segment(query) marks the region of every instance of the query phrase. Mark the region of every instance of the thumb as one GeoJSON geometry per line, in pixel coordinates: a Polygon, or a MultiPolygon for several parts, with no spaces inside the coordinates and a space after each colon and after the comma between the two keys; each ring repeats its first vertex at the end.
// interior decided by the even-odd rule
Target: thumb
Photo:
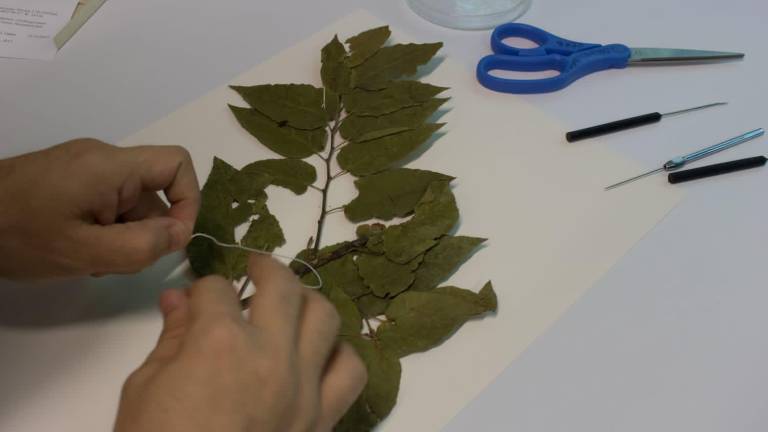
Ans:
{"type": "Polygon", "coordinates": [[[188,326],[189,308],[187,297],[183,291],[170,289],[163,292],[160,298],[159,304],[163,317],[163,327],[156,346],[149,356],[148,361],[161,361],[170,358],[176,354],[187,331],[188,326]]]}
{"type": "Polygon", "coordinates": [[[135,273],[149,266],[162,256],[180,249],[187,243],[191,234],[185,224],[173,218],[167,217],[156,217],[133,222],[119,223],[108,225],[88,225],[81,236],[83,249],[89,252],[89,269],[91,273],[135,273]]]}

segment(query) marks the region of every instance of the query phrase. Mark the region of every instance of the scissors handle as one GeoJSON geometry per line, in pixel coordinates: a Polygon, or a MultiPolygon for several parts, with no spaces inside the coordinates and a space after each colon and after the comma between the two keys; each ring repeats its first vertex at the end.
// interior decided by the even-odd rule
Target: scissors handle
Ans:
{"type": "Polygon", "coordinates": [[[570,55],[553,54],[537,55],[501,55],[497,54],[486,56],[479,61],[476,72],[478,81],[484,86],[495,91],[520,94],[543,93],[556,91],[566,87],[576,80],[594,72],[615,68],[620,69],[627,66],[631,53],[627,46],[619,44],[610,44],[578,51],[570,55]],[[560,72],[557,76],[540,79],[511,79],[496,77],[489,73],[494,70],[503,70],[525,72],[531,72],[553,70],[560,72]]]}
{"type": "Polygon", "coordinates": [[[497,54],[507,55],[528,56],[540,56],[551,54],[570,55],[583,50],[599,47],[600,44],[584,43],[568,40],[557,36],[537,27],[520,23],[506,23],[495,28],[491,35],[491,47],[493,52],[497,54]],[[517,48],[504,43],[504,39],[511,37],[520,38],[530,40],[539,46],[535,48],[517,48]]]}

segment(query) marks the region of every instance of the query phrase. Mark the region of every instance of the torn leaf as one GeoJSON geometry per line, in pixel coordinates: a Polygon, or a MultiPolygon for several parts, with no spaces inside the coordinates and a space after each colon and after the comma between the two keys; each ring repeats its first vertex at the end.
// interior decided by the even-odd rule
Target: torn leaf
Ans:
{"type": "Polygon", "coordinates": [[[439,43],[415,44],[399,44],[381,48],[363,63],[352,70],[352,82],[354,87],[375,90],[381,89],[387,86],[391,80],[416,74],[418,67],[428,62],[444,44],[439,43]]]}
{"type": "Polygon", "coordinates": [[[375,53],[382,47],[389,37],[391,33],[388,26],[383,26],[367,30],[346,40],[346,42],[349,46],[351,53],[348,60],[348,64],[353,67],[362,63],[375,53]]]}
{"type": "Polygon", "coordinates": [[[356,261],[360,275],[367,286],[370,287],[373,294],[379,297],[387,297],[394,296],[408,289],[415,277],[414,272],[420,263],[421,259],[415,259],[406,264],[399,264],[391,261],[383,255],[375,255],[361,254],[356,261]]]}
{"type": "Polygon", "coordinates": [[[376,333],[383,349],[400,357],[428,350],[443,342],[468,320],[486,313],[496,311],[497,305],[496,295],[490,282],[478,293],[455,287],[443,287],[427,292],[409,291],[394,299],[387,309],[386,315],[391,322],[385,322],[378,328],[376,333]]]}
{"type": "Polygon", "coordinates": [[[293,128],[310,130],[325,127],[327,122],[323,106],[323,90],[307,84],[267,84],[269,85],[243,86],[231,86],[248,104],[280,126],[289,126],[293,128]]]}
{"type": "Polygon", "coordinates": [[[430,184],[415,210],[413,217],[404,223],[388,227],[385,231],[383,237],[386,256],[393,261],[400,263],[406,263],[429,249],[437,243],[437,239],[451,230],[458,220],[459,215],[454,196],[447,181],[438,181],[430,184]]]}
{"type": "Polygon", "coordinates": [[[439,240],[438,244],[427,252],[421,265],[416,272],[415,279],[411,289],[415,291],[425,291],[430,290],[436,287],[451,275],[486,239],[480,238],[461,236],[444,236],[439,240]]]}
{"type": "Polygon", "coordinates": [[[377,116],[369,116],[353,114],[346,117],[339,128],[340,134],[349,141],[356,142],[365,141],[415,128],[422,125],[447,99],[443,98],[433,98],[419,105],[404,108],[394,112],[377,116]]]}
{"type": "Polygon", "coordinates": [[[337,159],[340,167],[358,177],[377,173],[393,166],[404,159],[431,137],[434,132],[441,128],[444,124],[427,124],[416,129],[360,143],[352,143],[343,147],[339,153],[337,159]]]}
{"type": "Polygon", "coordinates": [[[325,128],[310,130],[295,129],[289,126],[281,126],[263,114],[254,109],[243,108],[230,105],[231,110],[242,127],[268,148],[283,157],[303,159],[321,151],[325,148],[327,132],[325,128]]]}
{"type": "Polygon", "coordinates": [[[378,297],[371,293],[362,296],[355,300],[358,309],[363,317],[370,318],[377,317],[384,314],[391,300],[378,297]]]}
{"type": "Polygon", "coordinates": [[[262,160],[251,163],[242,168],[241,172],[241,176],[258,176],[259,174],[269,176],[267,183],[286,188],[297,194],[302,194],[307,191],[308,186],[313,184],[317,179],[316,169],[308,163],[297,159],[270,159],[266,160],[262,160]]]}
{"type": "Polygon", "coordinates": [[[342,99],[346,109],[349,113],[361,116],[379,116],[396,112],[405,108],[418,106],[430,101],[436,96],[446,90],[447,88],[411,80],[402,80],[389,83],[386,88],[376,91],[370,91],[358,89],[344,95],[342,99]]]}
{"type": "Polygon", "coordinates": [[[355,185],[359,192],[357,197],[345,206],[345,213],[348,219],[353,222],[360,222],[374,218],[389,220],[395,217],[404,217],[412,212],[430,184],[435,181],[451,181],[454,177],[430,171],[404,168],[397,168],[355,180],[355,185]]]}

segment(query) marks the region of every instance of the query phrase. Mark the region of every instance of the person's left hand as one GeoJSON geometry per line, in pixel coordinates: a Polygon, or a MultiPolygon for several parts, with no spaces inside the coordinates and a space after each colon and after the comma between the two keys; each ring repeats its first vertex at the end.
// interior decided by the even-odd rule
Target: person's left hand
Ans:
{"type": "Polygon", "coordinates": [[[182,249],[189,242],[200,205],[200,191],[189,153],[181,147],[167,146],[147,146],[120,148],[92,139],[79,139],[44,150],[0,161],[0,277],[23,279],[78,276],[112,273],[134,273],[150,265],[163,255],[182,249]],[[157,195],[160,190],[164,191],[170,208],[157,195]]]}

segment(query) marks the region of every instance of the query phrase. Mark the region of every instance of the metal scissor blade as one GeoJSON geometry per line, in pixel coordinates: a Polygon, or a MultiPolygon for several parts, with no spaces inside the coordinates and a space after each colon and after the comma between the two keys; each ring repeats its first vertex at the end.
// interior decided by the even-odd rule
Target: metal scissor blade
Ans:
{"type": "Polygon", "coordinates": [[[629,63],[639,64],[648,63],[675,63],[720,61],[736,59],[740,59],[744,57],[745,53],[698,50],[684,49],[650,48],[631,48],[631,55],[629,63]]]}

